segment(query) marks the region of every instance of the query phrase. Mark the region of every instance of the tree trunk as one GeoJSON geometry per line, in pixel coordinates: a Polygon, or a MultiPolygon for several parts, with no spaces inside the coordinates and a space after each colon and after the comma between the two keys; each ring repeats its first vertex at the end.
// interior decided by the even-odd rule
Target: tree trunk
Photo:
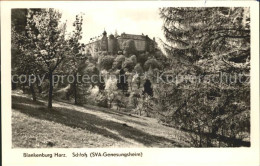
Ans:
{"type": "Polygon", "coordinates": [[[38,93],[42,93],[42,88],[40,84],[38,77],[36,80],[37,85],[38,93]]]}
{"type": "Polygon", "coordinates": [[[109,108],[113,107],[112,106],[113,99],[109,101],[109,108]]]}
{"type": "Polygon", "coordinates": [[[52,72],[50,72],[49,75],[49,89],[48,104],[48,108],[52,108],[52,100],[53,86],[53,81],[52,72]]]}
{"type": "Polygon", "coordinates": [[[33,100],[34,101],[36,101],[36,99],[37,101],[36,96],[33,85],[31,83],[30,88],[33,100]]]}
{"type": "Polygon", "coordinates": [[[66,99],[69,101],[70,94],[69,91],[66,93],[66,99]]]}
{"type": "Polygon", "coordinates": [[[24,94],[25,92],[25,83],[22,84],[22,90],[24,94]]]}
{"type": "Polygon", "coordinates": [[[42,93],[42,87],[38,85],[37,84],[38,92],[38,93],[42,93]]]}
{"type": "Polygon", "coordinates": [[[74,97],[75,99],[74,104],[77,105],[78,104],[77,95],[77,85],[76,74],[74,74],[74,81],[73,85],[74,89],[73,87],[74,91],[74,97]]]}

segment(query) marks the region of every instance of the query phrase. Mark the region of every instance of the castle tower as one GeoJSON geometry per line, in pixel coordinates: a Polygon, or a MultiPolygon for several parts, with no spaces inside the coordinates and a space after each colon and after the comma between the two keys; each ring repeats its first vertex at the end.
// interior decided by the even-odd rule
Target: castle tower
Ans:
{"type": "Polygon", "coordinates": [[[104,30],[103,34],[102,32],[103,35],[101,41],[101,51],[108,51],[108,41],[107,32],[104,30]]]}
{"type": "Polygon", "coordinates": [[[114,35],[110,34],[109,36],[108,43],[108,53],[109,53],[113,55],[117,53],[117,40],[114,35]]]}

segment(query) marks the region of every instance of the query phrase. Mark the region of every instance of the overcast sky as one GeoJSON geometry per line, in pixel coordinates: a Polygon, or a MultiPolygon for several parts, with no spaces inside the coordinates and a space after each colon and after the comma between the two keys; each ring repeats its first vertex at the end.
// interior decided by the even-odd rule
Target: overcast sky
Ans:
{"type": "Polygon", "coordinates": [[[124,7],[126,8],[118,7],[96,7],[90,6],[88,7],[82,7],[75,10],[75,8],[64,8],[66,9],[60,8],[59,10],[63,13],[62,21],[67,20],[67,32],[72,31],[73,28],[72,23],[74,22],[76,14],[84,13],[83,30],[83,37],[82,42],[86,43],[93,37],[100,35],[105,29],[108,34],[114,34],[116,30],[119,35],[124,32],[130,34],[142,34],[147,35],[151,38],[155,37],[155,38],[164,36],[161,29],[162,25],[162,21],[159,16],[157,7],[151,7],[147,8],[135,6],[136,7],[124,7]]]}

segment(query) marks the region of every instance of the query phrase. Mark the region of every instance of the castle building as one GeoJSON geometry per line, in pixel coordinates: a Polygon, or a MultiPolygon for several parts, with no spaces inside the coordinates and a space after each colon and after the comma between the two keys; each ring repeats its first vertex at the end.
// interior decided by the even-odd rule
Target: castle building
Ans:
{"type": "Polygon", "coordinates": [[[105,30],[101,35],[97,37],[91,38],[89,43],[87,44],[86,45],[86,53],[93,55],[95,52],[104,51],[110,54],[115,55],[113,54],[118,54],[126,49],[127,45],[127,43],[133,42],[134,44],[135,50],[140,53],[145,52],[150,52],[154,51],[155,47],[156,44],[154,40],[150,39],[147,35],[136,35],[123,33],[119,36],[115,35],[115,36],[111,34],[112,35],[107,36],[107,32],[105,30]]]}

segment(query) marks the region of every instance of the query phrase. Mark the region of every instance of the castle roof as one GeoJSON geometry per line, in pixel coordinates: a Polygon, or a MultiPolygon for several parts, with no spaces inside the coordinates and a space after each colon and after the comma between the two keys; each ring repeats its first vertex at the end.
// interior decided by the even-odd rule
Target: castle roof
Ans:
{"type": "Polygon", "coordinates": [[[142,35],[130,34],[122,33],[121,36],[116,37],[118,38],[121,39],[119,38],[125,39],[129,39],[142,40],[151,39],[146,35],[142,35]]]}
{"type": "MultiPolygon", "coordinates": [[[[118,39],[127,39],[142,40],[148,40],[146,39],[150,40],[148,39],[153,40],[149,38],[148,35],[142,35],[144,34],[140,35],[132,34],[127,34],[123,32],[120,36],[116,36],[117,40],[118,39]]],[[[91,38],[88,44],[93,43],[102,39],[102,35],[99,36],[91,38]]],[[[103,36],[107,36],[107,32],[104,30],[103,34],[102,32],[103,36]]],[[[115,37],[114,35],[109,35],[110,40],[112,36],[112,38],[115,37]]]]}

